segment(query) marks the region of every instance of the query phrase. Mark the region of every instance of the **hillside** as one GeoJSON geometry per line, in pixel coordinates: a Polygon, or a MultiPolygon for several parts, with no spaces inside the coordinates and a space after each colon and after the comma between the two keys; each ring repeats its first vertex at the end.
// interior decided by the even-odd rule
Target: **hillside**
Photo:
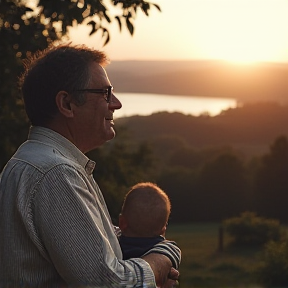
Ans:
{"type": "Polygon", "coordinates": [[[168,135],[182,138],[190,145],[201,148],[206,147],[229,145],[238,148],[249,155],[261,154],[268,151],[269,147],[279,135],[288,135],[288,106],[267,102],[261,103],[247,104],[242,107],[227,110],[218,115],[213,117],[207,116],[200,116],[196,117],[189,115],[185,115],[178,113],[172,113],[164,112],[152,114],[151,116],[135,116],[117,119],[116,123],[116,127],[125,126],[129,132],[129,137],[135,141],[151,140],[168,135]]]}
{"type": "Polygon", "coordinates": [[[270,63],[262,63],[255,65],[238,65],[220,61],[194,61],[115,61],[106,67],[110,79],[116,91],[121,92],[155,93],[160,94],[198,96],[225,97],[237,99],[240,102],[271,100],[283,103],[287,103],[288,97],[288,64],[270,63]]]}

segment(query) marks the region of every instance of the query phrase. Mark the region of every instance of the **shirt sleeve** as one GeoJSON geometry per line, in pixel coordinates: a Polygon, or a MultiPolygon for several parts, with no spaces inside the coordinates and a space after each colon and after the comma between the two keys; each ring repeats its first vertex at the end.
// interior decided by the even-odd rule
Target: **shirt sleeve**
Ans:
{"type": "Polygon", "coordinates": [[[165,240],[161,242],[156,244],[147,252],[143,255],[147,255],[151,253],[155,253],[162,254],[168,257],[170,260],[172,264],[172,265],[175,269],[179,269],[179,267],[181,260],[181,251],[176,242],[175,241],[165,240]]]}
{"type": "Polygon", "coordinates": [[[34,242],[39,244],[39,251],[43,251],[44,257],[53,264],[59,274],[69,285],[79,285],[103,287],[156,287],[154,276],[149,264],[142,259],[121,260],[121,256],[116,257],[116,250],[120,249],[110,218],[102,204],[92,192],[86,178],[74,168],[66,165],[59,165],[48,172],[38,184],[33,194],[31,209],[34,233],[38,239],[34,242]]]}

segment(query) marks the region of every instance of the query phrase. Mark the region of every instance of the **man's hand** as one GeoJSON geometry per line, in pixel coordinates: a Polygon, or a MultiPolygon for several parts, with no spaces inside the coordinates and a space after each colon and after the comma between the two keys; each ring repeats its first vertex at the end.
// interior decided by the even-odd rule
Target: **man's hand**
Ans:
{"type": "Polygon", "coordinates": [[[180,277],[179,271],[175,269],[172,267],[169,274],[168,273],[168,278],[166,282],[161,288],[168,288],[177,287],[179,284],[178,279],[179,281],[179,275],[180,277]]]}
{"type": "Polygon", "coordinates": [[[168,278],[172,280],[179,280],[179,278],[180,274],[178,270],[177,270],[172,267],[168,275],[168,278]]]}
{"type": "Polygon", "coordinates": [[[164,285],[158,288],[177,288],[179,283],[177,282],[179,281],[175,280],[168,279],[164,285]]]}

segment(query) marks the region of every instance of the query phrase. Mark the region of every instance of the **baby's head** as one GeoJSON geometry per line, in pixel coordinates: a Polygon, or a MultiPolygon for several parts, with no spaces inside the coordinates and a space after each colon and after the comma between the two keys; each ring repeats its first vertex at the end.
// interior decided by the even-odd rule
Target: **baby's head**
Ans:
{"type": "Polygon", "coordinates": [[[166,193],[155,184],[148,182],[143,183],[139,183],[132,187],[130,191],[126,194],[119,219],[119,226],[124,236],[131,237],[153,237],[161,235],[165,236],[166,227],[171,209],[170,201],[166,193]]]}

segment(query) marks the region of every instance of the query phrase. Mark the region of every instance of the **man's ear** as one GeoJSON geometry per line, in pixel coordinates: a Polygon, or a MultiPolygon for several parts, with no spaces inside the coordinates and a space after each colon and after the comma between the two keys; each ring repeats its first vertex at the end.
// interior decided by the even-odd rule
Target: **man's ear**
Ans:
{"type": "Polygon", "coordinates": [[[66,117],[69,118],[71,118],[75,115],[71,106],[72,102],[72,96],[68,93],[65,91],[59,91],[56,96],[56,104],[60,113],[66,117]]]}

